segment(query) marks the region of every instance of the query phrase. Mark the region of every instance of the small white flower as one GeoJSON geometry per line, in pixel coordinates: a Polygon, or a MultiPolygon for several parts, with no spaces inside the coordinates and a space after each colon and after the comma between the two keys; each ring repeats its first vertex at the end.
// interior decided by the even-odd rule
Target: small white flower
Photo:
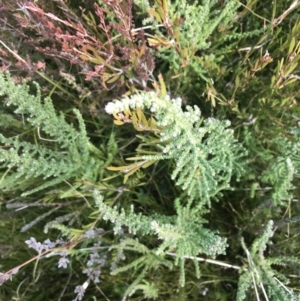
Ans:
{"type": "Polygon", "coordinates": [[[109,114],[117,113],[115,111],[115,106],[113,102],[109,102],[105,107],[105,111],[109,114]]]}

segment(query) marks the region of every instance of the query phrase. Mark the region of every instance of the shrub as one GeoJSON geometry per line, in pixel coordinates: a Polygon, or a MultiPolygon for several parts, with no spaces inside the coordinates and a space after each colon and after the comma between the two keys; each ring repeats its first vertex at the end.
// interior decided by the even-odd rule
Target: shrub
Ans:
{"type": "Polygon", "coordinates": [[[299,139],[298,97],[299,23],[296,1],[288,5],[280,3],[270,12],[271,2],[205,1],[111,1],[86,2],[78,11],[79,1],[45,3],[41,1],[12,3],[5,0],[0,15],[2,39],[0,51],[3,58],[1,68],[11,73],[0,73],[0,155],[1,219],[0,248],[3,258],[0,263],[0,295],[7,299],[40,300],[138,300],[146,299],[167,300],[291,300],[299,298],[297,280],[299,268],[297,223],[299,219],[298,181],[299,175],[298,149],[299,139]],[[29,56],[21,50],[16,54],[16,40],[26,37],[25,49],[35,50],[29,56]],[[33,273],[29,267],[35,261],[33,273]]]}

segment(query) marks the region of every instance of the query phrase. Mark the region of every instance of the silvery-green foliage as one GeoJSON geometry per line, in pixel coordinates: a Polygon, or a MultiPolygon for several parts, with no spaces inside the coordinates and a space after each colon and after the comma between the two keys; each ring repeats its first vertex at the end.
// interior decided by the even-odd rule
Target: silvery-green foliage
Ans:
{"type": "Polygon", "coordinates": [[[202,225],[205,221],[198,216],[196,210],[181,206],[178,200],[176,202],[177,215],[171,217],[155,214],[147,216],[133,212],[135,207],[131,206],[131,211],[126,213],[122,208],[120,213],[116,208],[112,208],[104,203],[104,198],[98,191],[94,191],[94,196],[96,204],[100,211],[104,220],[108,220],[112,222],[114,226],[114,232],[117,233],[124,226],[128,227],[129,233],[135,234],[139,233],[143,235],[154,234],[163,242],[157,249],[158,256],[166,251],[177,249],[177,261],[185,255],[190,256],[195,256],[200,253],[214,257],[225,252],[226,244],[226,240],[215,235],[213,231],[205,229],[202,225]]]}
{"type": "Polygon", "coordinates": [[[144,280],[140,283],[141,284],[136,285],[134,289],[131,293],[130,295],[132,295],[138,290],[142,290],[144,297],[148,299],[154,299],[154,300],[158,298],[159,297],[159,293],[158,289],[155,285],[154,283],[149,283],[148,281],[144,280]]]}
{"type": "Polygon", "coordinates": [[[137,289],[142,290],[146,298],[150,298],[149,296],[157,296],[157,288],[153,285],[147,285],[145,286],[141,283],[146,283],[142,280],[147,276],[147,273],[151,273],[152,270],[158,268],[158,266],[163,266],[171,269],[173,266],[172,262],[166,259],[162,256],[158,256],[155,251],[151,250],[146,246],[138,241],[138,239],[126,238],[121,240],[119,244],[112,246],[112,249],[117,249],[118,254],[124,254],[125,251],[137,252],[140,256],[136,259],[128,264],[124,266],[115,268],[111,273],[113,275],[133,269],[140,271],[137,276],[133,282],[127,287],[123,295],[122,301],[126,300],[127,297],[132,295],[137,289]]]}
{"type": "Polygon", "coordinates": [[[286,286],[289,282],[287,278],[284,275],[272,268],[273,265],[286,266],[293,264],[299,268],[300,264],[300,259],[290,256],[282,256],[266,258],[264,253],[267,247],[267,242],[271,243],[270,240],[274,233],[273,228],[273,221],[269,221],[262,235],[255,239],[249,251],[242,239],[242,246],[247,256],[248,264],[247,268],[244,268],[239,279],[237,295],[236,301],[249,300],[249,295],[256,295],[256,299],[261,296],[267,300],[278,301],[290,301],[294,295],[293,291],[286,286]]]}
{"type": "Polygon", "coordinates": [[[148,7],[149,9],[150,5],[149,0],[135,0],[133,1],[135,5],[136,5],[142,9],[142,11],[145,11],[148,7]]]}
{"type": "MultiPolygon", "coordinates": [[[[240,176],[243,169],[239,162],[240,157],[245,156],[245,149],[234,139],[233,130],[228,129],[230,122],[209,118],[205,120],[201,119],[201,113],[198,107],[186,106],[186,110],[182,110],[182,102],[180,98],[172,99],[168,96],[161,96],[154,92],[143,92],[108,103],[105,108],[106,112],[116,116],[120,113],[140,109],[144,112],[148,111],[155,117],[159,130],[157,134],[159,138],[158,146],[161,152],[155,155],[141,155],[140,160],[152,161],[167,159],[173,159],[176,163],[175,168],[170,175],[186,192],[188,202],[183,206],[181,202],[182,198],[177,198],[174,203],[176,215],[171,217],[155,215],[146,216],[135,213],[133,206],[128,213],[123,209],[119,212],[116,208],[112,208],[104,203],[104,198],[96,190],[94,196],[95,200],[104,220],[108,220],[112,222],[115,234],[125,225],[130,233],[144,235],[156,235],[161,242],[154,252],[158,256],[163,256],[172,250],[176,250],[175,265],[180,265],[180,277],[179,281],[182,287],[185,283],[185,259],[187,255],[193,258],[199,254],[205,254],[210,257],[225,253],[226,239],[221,238],[215,232],[202,227],[205,220],[200,217],[205,211],[204,205],[210,205],[211,198],[216,198],[221,190],[229,188],[229,183],[233,174],[240,176]]],[[[198,265],[195,261],[196,274],[199,278],[199,270],[198,265]]],[[[136,280],[131,286],[132,288],[140,282],[136,280]]],[[[128,266],[134,267],[139,261],[128,266]]],[[[126,265],[123,270],[130,268],[126,265]]],[[[137,280],[141,281],[141,277],[137,280]]]]}
{"type": "Polygon", "coordinates": [[[160,142],[161,154],[155,155],[146,155],[142,156],[142,160],[153,160],[174,159],[177,163],[171,175],[171,179],[176,179],[176,184],[182,187],[186,191],[190,198],[190,202],[196,199],[199,207],[205,204],[210,205],[210,198],[216,197],[221,190],[229,188],[229,183],[233,174],[240,176],[243,169],[238,159],[246,154],[242,146],[236,141],[233,134],[233,130],[228,128],[231,123],[227,120],[219,120],[212,118],[202,120],[200,109],[196,106],[186,106],[185,112],[182,108],[182,101],[180,98],[172,99],[168,96],[160,96],[154,92],[143,92],[128,97],[124,97],[120,100],[108,103],[105,109],[108,114],[116,114],[129,109],[133,110],[139,108],[145,111],[149,110],[155,117],[159,126],[164,127],[160,134],[160,142]]]}
{"type": "MultiPolygon", "coordinates": [[[[78,129],[66,122],[63,114],[57,114],[50,98],[46,97],[43,102],[41,99],[41,94],[39,86],[35,83],[36,91],[36,95],[32,95],[29,91],[29,86],[22,84],[15,84],[12,80],[9,74],[0,73],[0,96],[6,96],[5,102],[7,106],[16,105],[15,114],[22,114],[31,126],[36,127],[37,141],[40,143],[32,143],[24,140],[22,135],[9,138],[0,133],[0,168],[8,170],[2,177],[0,185],[0,189],[9,191],[18,189],[25,190],[31,187],[24,195],[35,192],[53,185],[58,184],[68,179],[76,177],[87,179],[94,180],[98,177],[100,172],[104,170],[106,164],[100,159],[101,153],[89,141],[87,135],[83,118],[78,110],[73,110],[78,122],[78,129]],[[32,181],[34,181],[36,187],[32,189],[32,181]],[[41,184],[36,186],[40,179],[41,184]]],[[[114,154],[116,149],[111,152],[114,154]]]]}
{"type": "Polygon", "coordinates": [[[218,0],[206,0],[202,1],[200,6],[198,1],[176,0],[169,8],[172,16],[176,14],[182,17],[184,21],[180,27],[180,35],[181,47],[190,47],[198,50],[207,49],[210,45],[208,38],[219,25],[226,25],[234,19],[237,10],[240,5],[239,1],[233,0],[226,1],[226,4],[222,8],[222,10],[211,10],[217,4],[218,0]]]}
{"type": "MultiPolygon", "coordinates": [[[[240,5],[239,1],[235,0],[231,0],[227,1],[220,11],[211,9],[217,4],[218,0],[205,0],[200,3],[196,1],[179,0],[171,1],[166,0],[169,16],[180,16],[183,21],[179,28],[180,42],[180,47],[188,47],[192,49],[199,50],[208,48],[210,44],[208,38],[219,25],[226,25],[234,19],[237,10],[240,5]]],[[[149,1],[142,1],[138,0],[136,4],[142,7],[144,2],[146,7],[149,7],[149,1]]],[[[155,20],[146,19],[148,23],[153,23],[155,20]]],[[[157,5],[161,5],[160,1],[157,5]]]]}
{"type": "Polygon", "coordinates": [[[291,129],[288,138],[284,137],[279,137],[276,141],[278,148],[279,152],[279,156],[274,159],[269,168],[262,176],[263,181],[272,185],[272,199],[275,204],[279,204],[283,201],[292,198],[292,190],[295,188],[292,181],[296,178],[299,178],[300,174],[299,172],[300,168],[299,158],[300,156],[300,123],[291,129]]]}
{"type": "MultiPolygon", "coordinates": [[[[112,208],[104,203],[104,198],[98,191],[94,191],[94,196],[96,204],[104,220],[108,220],[114,224],[114,232],[117,233],[125,225],[128,229],[129,233],[143,235],[156,235],[161,244],[156,248],[155,253],[158,257],[163,257],[166,253],[176,249],[176,256],[175,265],[179,264],[181,271],[180,284],[183,286],[185,282],[184,277],[184,256],[196,256],[199,254],[205,254],[211,257],[214,257],[219,254],[225,254],[226,243],[226,239],[220,237],[213,231],[206,229],[202,225],[205,221],[199,217],[198,210],[181,206],[179,200],[176,200],[176,210],[177,215],[170,217],[155,214],[148,216],[135,213],[132,205],[131,211],[126,213],[122,208],[120,213],[116,208],[112,208]]],[[[139,247],[132,250],[141,251],[145,248],[139,244],[139,247]]],[[[196,269],[197,274],[200,272],[196,269]]]]}
{"type": "Polygon", "coordinates": [[[0,117],[1,115],[0,124],[0,128],[4,129],[13,128],[20,129],[24,128],[24,123],[23,125],[22,120],[19,120],[15,118],[10,114],[9,114],[3,110],[1,107],[0,109],[0,117]]]}
{"type": "MultiPolygon", "coordinates": [[[[173,1],[165,0],[167,10],[164,25],[167,31],[177,32],[170,39],[168,34],[163,37],[169,39],[170,44],[175,45],[177,41],[177,47],[161,47],[155,55],[170,63],[170,70],[175,70],[175,75],[183,71],[189,77],[189,71],[195,71],[203,79],[208,81],[207,72],[201,65],[195,53],[202,50],[208,49],[211,43],[209,39],[213,32],[220,26],[226,27],[236,17],[240,2],[236,0],[229,0],[224,2],[219,10],[215,8],[217,0],[190,1],[184,0],[177,0],[173,1]],[[190,67],[182,68],[183,59],[187,60],[190,67]],[[178,48],[187,50],[187,57],[178,51],[178,48]],[[178,20],[180,17],[180,26],[178,20]],[[169,27],[173,28],[170,31],[169,27]]],[[[145,24],[157,25],[157,30],[153,25],[153,29],[159,37],[162,35],[159,28],[159,22],[152,16],[143,20],[145,24]]],[[[157,1],[150,7],[160,12],[164,6],[161,1],[157,1]]],[[[219,58],[215,58],[214,61],[218,61],[219,58]]]]}

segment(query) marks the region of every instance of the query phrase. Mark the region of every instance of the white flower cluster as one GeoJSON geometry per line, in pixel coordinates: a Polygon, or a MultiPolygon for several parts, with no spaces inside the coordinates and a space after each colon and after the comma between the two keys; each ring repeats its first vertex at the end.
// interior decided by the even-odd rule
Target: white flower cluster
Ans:
{"type": "Polygon", "coordinates": [[[115,100],[110,102],[106,105],[105,110],[108,114],[116,114],[124,111],[130,109],[138,109],[136,108],[144,109],[144,108],[148,109],[153,113],[158,113],[165,110],[169,107],[172,102],[177,105],[181,106],[181,101],[180,97],[175,100],[171,101],[169,96],[160,96],[155,92],[146,92],[138,93],[129,97],[127,95],[120,100],[115,100]]]}
{"type": "Polygon", "coordinates": [[[182,99],[180,98],[171,99],[168,95],[164,96],[160,96],[155,92],[142,92],[134,95],[124,97],[120,100],[115,100],[107,104],[105,108],[106,112],[110,114],[116,114],[130,109],[134,109],[138,108],[143,109],[147,109],[154,114],[158,125],[164,127],[164,131],[160,132],[160,142],[169,141],[173,141],[162,148],[164,154],[171,154],[172,150],[179,149],[185,144],[195,145],[197,141],[201,141],[201,128],[194,125],[200,120],[201,114],[200,108],[196,106],[192,107],[187,105],[185,111],[182,110],[182,99]]]}
{"type": "Polygon", "coordinates": [[[187,106],[185,112],[182,111],[182,99],[180,98],[170,99],[169,95],[164,96],[160,96],[155,92],[142,92],[128,97],[127,95],[120,100],[115,100],[106,105],[105,110],[108,114],[116,114],[131,109],[147,109],[156,115],[158,125],[165,127],[171,126],[171,135],[168,134],[168,131],[161,133],[161,139],[162,141],[174,138],[180,135],[184,131],[188,131],[192,130],[194,123],[199,121],[201,114],[200,109],[195,105],[193,109],[191,106],[187,106]]]}

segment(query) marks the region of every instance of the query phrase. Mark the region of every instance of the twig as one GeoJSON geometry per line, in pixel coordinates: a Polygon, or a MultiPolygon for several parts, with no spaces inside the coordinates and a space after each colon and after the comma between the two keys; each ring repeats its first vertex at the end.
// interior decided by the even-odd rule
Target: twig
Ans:
{"type": "Polygon", "coordinates": [[[29,69],[30,67],[27,62],[16,53],[7,46],[4,42],[0,40],[0,44],[1,44],[14,56],[20,61],[24,63],[29,69]]]}
{"type": "Polygon", "coordinates": [[[289,293],[292,294],[292,291],[287,288],[278,278],[274,277],[275,280],[289,293]]]}
{"type": "Polygon", "coordinates": [[[281,14],[278,18],[274,19],[272,23],[273,25],[277,25],[280,24],[287,15],[300,4],[298,0],[295,0],[286,11],[281,14]]]}
{"type": "MultiPolygon", "coordinates": [[[[232,265],[230,264],[215,260],[202,258],[198,257],[190,256],[184,256],[185,259],[191,259],[196,260],[200,262],[202,261],[205,262],[217,265],[223,266],[229,268],[237,269],[238,270],[242,268],[239,266],[232,265]]],[[[170,256],[176,257],[176,253],[167,252],[166,254],[170,256]]]]}

